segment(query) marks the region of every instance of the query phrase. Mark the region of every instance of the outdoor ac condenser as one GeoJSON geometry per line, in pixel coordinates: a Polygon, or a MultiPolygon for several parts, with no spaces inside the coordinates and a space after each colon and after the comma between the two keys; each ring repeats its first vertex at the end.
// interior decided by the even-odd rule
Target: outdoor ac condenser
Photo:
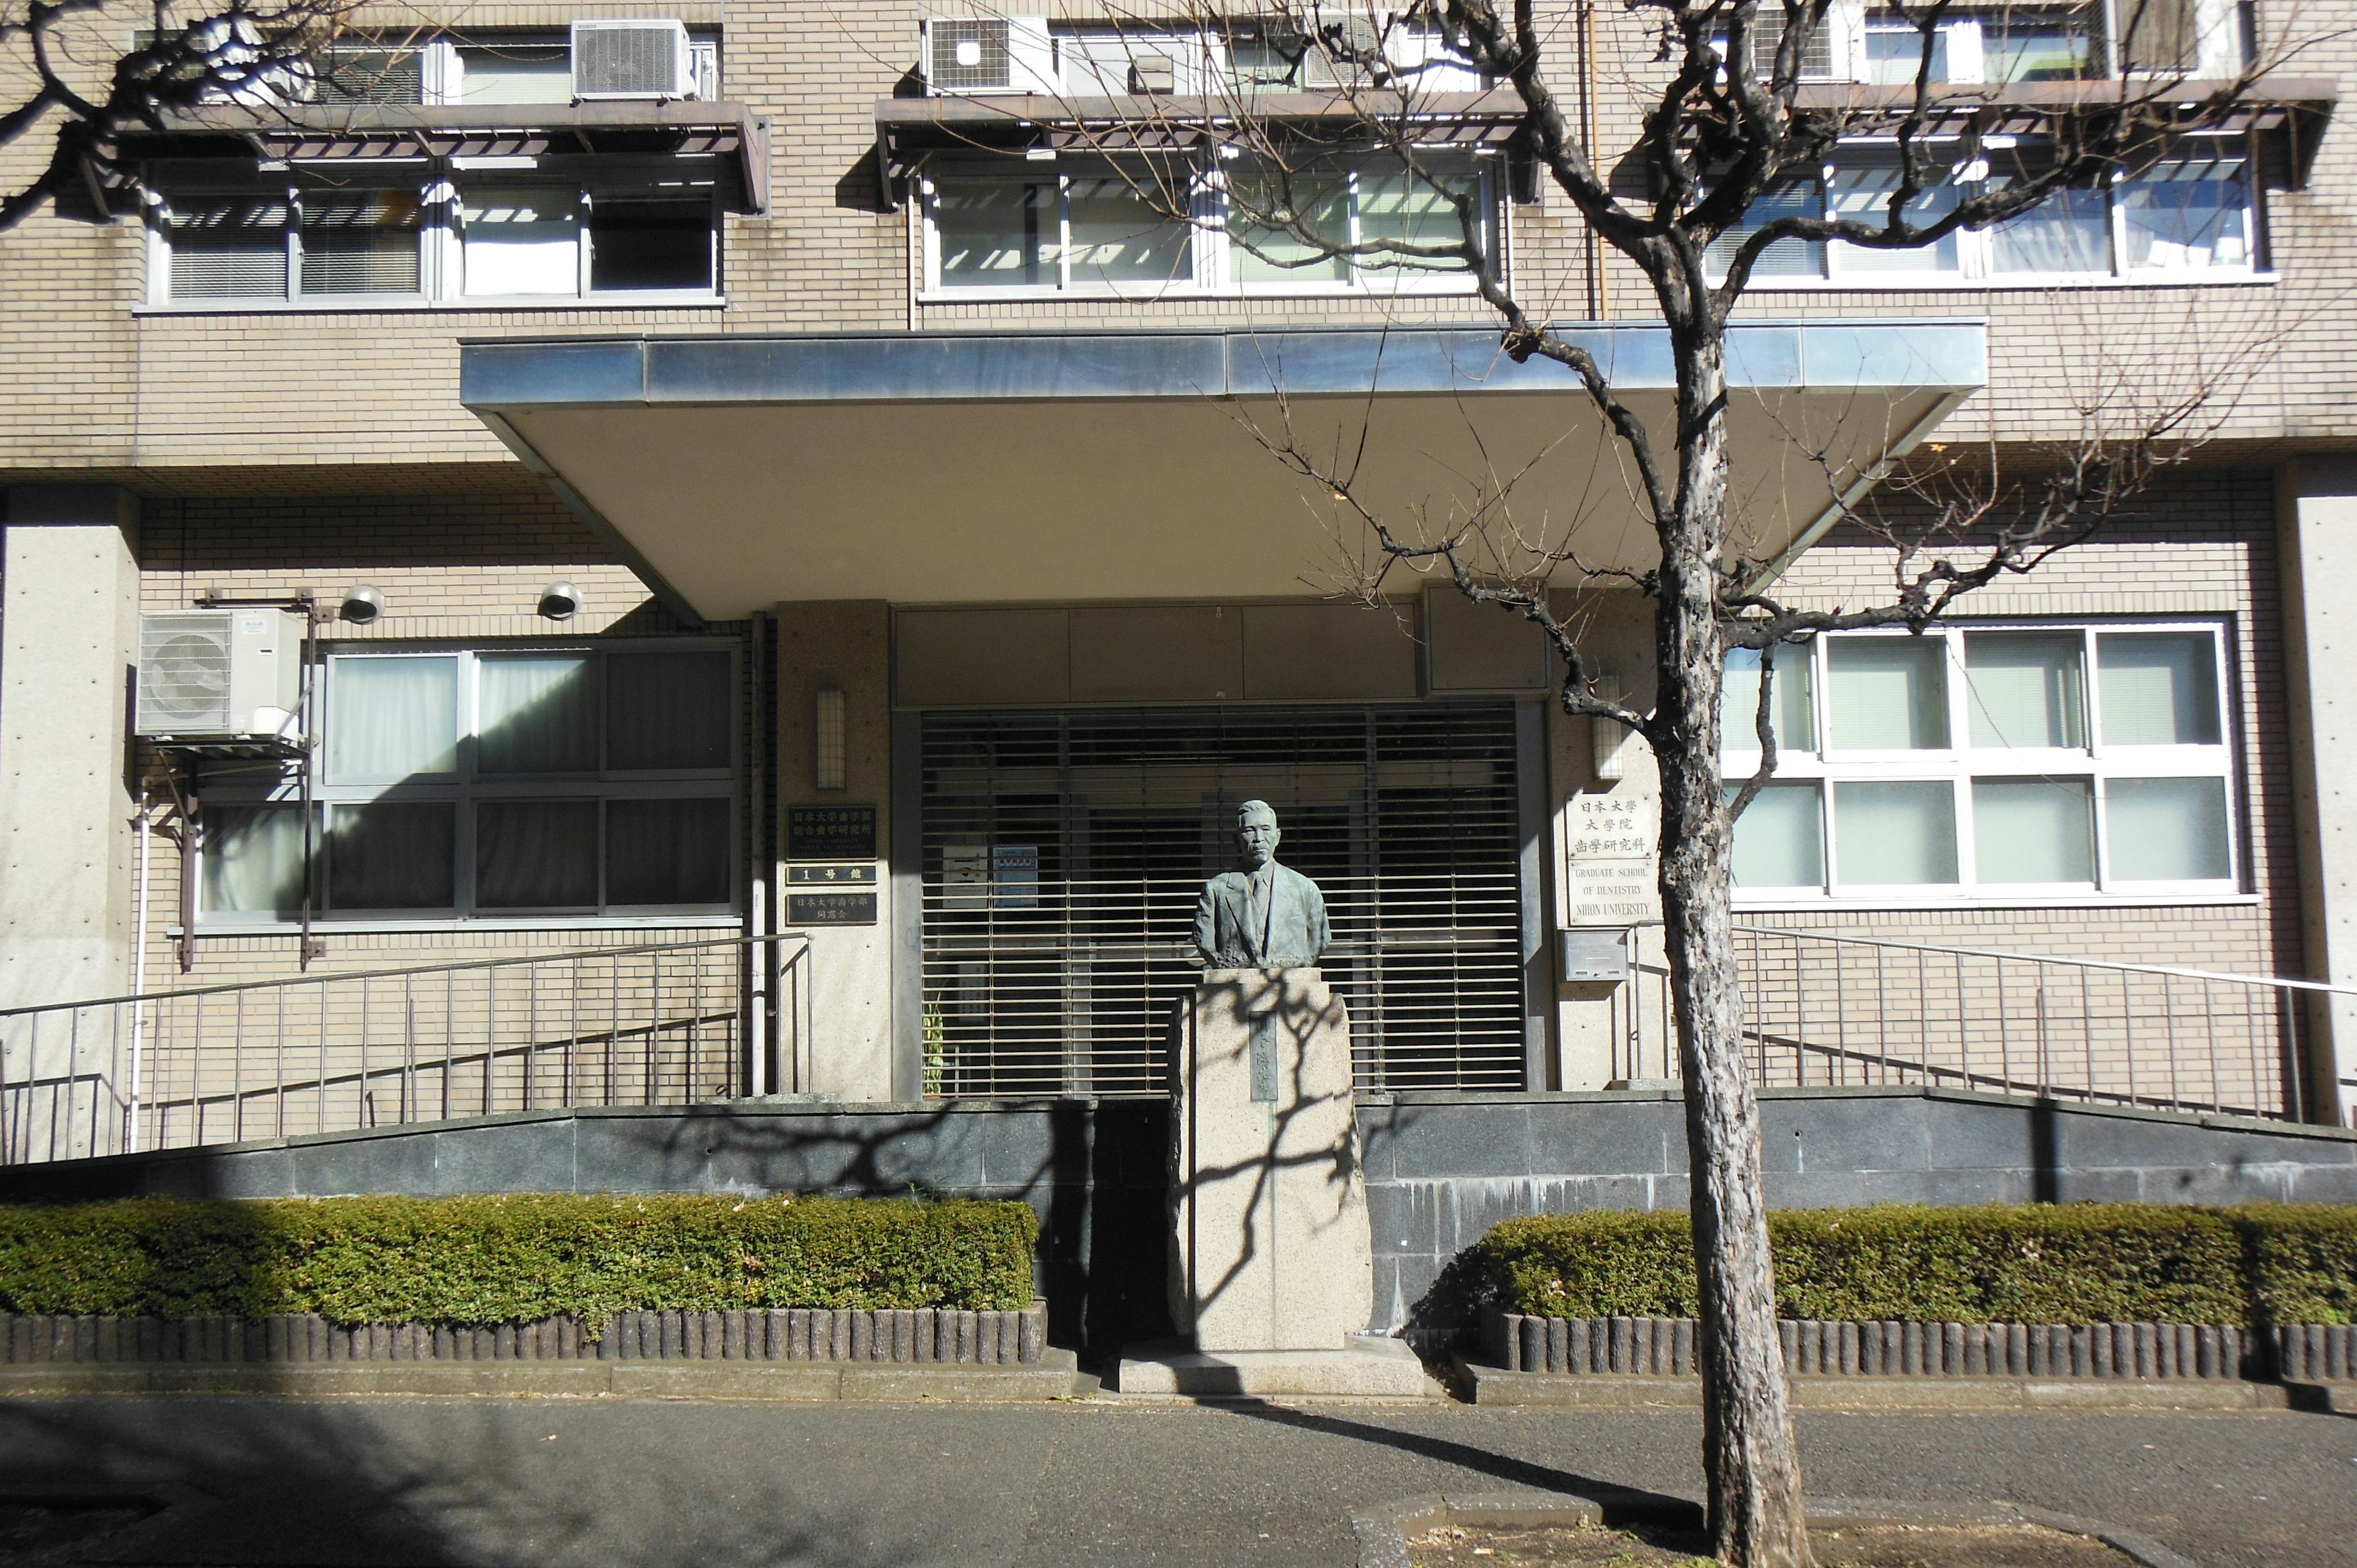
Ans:
{"type": "Polygon", "coordinates": [[[136,691],[136,732],[141,737],[186,741],[216,741],[292,737],[299,698],[304,622],[296,616],[267,608],[233,608],[144,614],[136,691]]]}
{"type": "Polygon", "coordinates": [[[574,97],[580,101],[682,99],[695,96],[697,73],[685,26],[677,20],[575,21],[570,30],[574,97]]]}
{"type": "Polygon", "coordinates": [[[936,16],[924,22],[924,72],[928,91],[934,95],[968,95],[1006,93],[1054,94],[1061,90],[1046,17],[936,16]]]}

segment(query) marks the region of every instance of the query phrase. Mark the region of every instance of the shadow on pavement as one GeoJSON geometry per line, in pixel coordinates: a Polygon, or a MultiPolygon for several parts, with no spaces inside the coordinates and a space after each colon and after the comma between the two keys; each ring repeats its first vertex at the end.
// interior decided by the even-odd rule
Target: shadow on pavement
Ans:
{"type": "Polygon", "coordinates": [[[1318,1411],[1256,1402],[1241,1402],[1224,1407],[1240,1415],[1297,1429],[1362,1441],[1484,1475],[1514,1487],[1578,1497],[1598,1503],[1609,1525],[1644,1523],[1676,1530],[1701,1529],[1704,1522],[1704,1509],[1691,1499],[1636,1487],[1517,1458],[1446,1438],[1387,1427],[1318,1411]]]}
{"type": "Polygon", "coordinates": [[[0,1519],[64,1507],[123,1514],[104,1530],[83,1532],[63,1557],[0,1548],[0,1568],[51,1563],[204,1565],[208,1568],[512,1568],[626,1563],[643,1568],[826,1563],[832,1568],[879,1568],[899,1556],[853,1520],[830,1519],[656,1443],[622,1476],[608,1462],[583,1466],[537,1449],[555,1413],[517,1405],[436,1434],[430,1445],[377,1423],[368,1407],[259,1398],[232,1401],[119,1399],[0,1402],[0,1519]],[[631,1509],[631,1492],[660,1494],[663,1507],[631,1509]],[[764,1520],[756,1532],[742,1528],[748,1507],[764,1520]]]}

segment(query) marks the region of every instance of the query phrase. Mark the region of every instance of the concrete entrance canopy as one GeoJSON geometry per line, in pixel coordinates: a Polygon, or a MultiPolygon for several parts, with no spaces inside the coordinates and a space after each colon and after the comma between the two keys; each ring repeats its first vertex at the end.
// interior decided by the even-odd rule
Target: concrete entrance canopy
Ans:
{"type": "MultiPolygon", "coordinates": [[[[1354,491],[1406,533],[1430,533],[1501,500],[1521,537],[1575,545],[1584,566],[1650,566],[1656,553],[1624,458],[1574,377],[1552,362],[1512,363],[1487,329],[1396,328],[500,340],[463,348],[461,399],[619,550],[673,608],[697,618],[734,618],[783,600],[868,599],[901,603],[1297,596],[1330,588],[1368,541],[1325,488],[1289,470],[1264,444],[1285,439],[1323,466],[1356,464],[1354,491]]],[[[1975,320],[1742,324],[1728,330],[1738,548],[1760,561],[1803,547],[1986,379],[1986,328],[1975,320]]],[[[1606,325],[1572,329],[1666,449],[1673,371],[1665,328],[1606,325]]]]}

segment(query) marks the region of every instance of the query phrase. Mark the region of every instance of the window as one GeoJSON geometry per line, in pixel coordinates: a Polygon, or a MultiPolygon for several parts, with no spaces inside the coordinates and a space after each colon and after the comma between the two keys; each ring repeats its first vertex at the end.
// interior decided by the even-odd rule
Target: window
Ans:
{"type": "MultiPolygon", "coordinates": [[[[2230,750],[2222,719],[2222,630],[2217,625],[2115,624],[2065,627],[1960,624],[1922,635],[1846,632],[1778,650],[1773,705],[1781,762],[1775,778],[1737,822],[1734,865],[1738,895],[1749,900],[1846,899],[1869,902],[2234,894],[2238,888],[2230,750]]],[[[1758,654],[1740,650],[1728,659],[1721,736],[1730,792],[1757,768],[1758,654]]]]}
{"type": "MultiPolygon", "coordinates": [[[[462,36],[418,42],[398,39],[336,44],[303,71],[298,100],[311,102],[429,105],[570,105],[574,101],[570,41],[567,32],[486,32],[468,28],[462,36]]],[[[718,100],[718,38],[699,29],[689,37],[698,100],[718,100]]]]}
{"type": "Polygon", "coordinates": [[[447,100],[464,104],[505,104],[570,103],[573,98],[569,40],[541,41],[525,38],[457,45],[453,52],[455,92],[446,91],[447,100]]]}
{"type": "Polygon", "coordinates": [[[929,288],[942,295],[972,296],[975,292],[1139,296],[1172,293],[1461,292],[1469,286],[1461,258],[1329,254],[1325,243],[1448,246],[1463,232],[1454,198],[1470,197],[1483,223],[1480,243],[1489,244],[1491,195],[1480,171],[1445,172],[1429,180],[1404,170],[1316,169],[1276,177],[1241,172],[1213,183],[1179,166],[1086,166],[1067,169],[942,169],[924,181],[929,288]],[[1167,214],[1183,201],[1195,216],[1183,223],[1167,214]]]}
{"type": "MultiPolygon", "coordinates": [[[[1194,229],[1159,211],[1164,188],[1154,169],[1069,175],[940,177],[929,182],[936,286],[944,290],[1011,289],[1149,292],[1168,285],[1190,286],[1196,276],[1194,229]]],[[[1183,174],[1176,184],[1176,199],[1190,199],[1183,174]]]]}
{"type": "MultiPolygon", "coordinates": [[[[330,653],[325,661],[315,906],[328,917],[457,918],[726,912],[735,898],[737,676],[727,649],[691,647],[330,653]]],[[[208,918],[284,918],[300,904],[302,824],[291,783],[243,800],[233,779],[206,792],[201,887],[208,918]]]]}
{"type": "Polygon", "coordinates": [[[1245,98],[1260,93],[1321,93],[1373,87],[1425,92],[1480,91],[1487,82],[1462,55],[1451,52],[1439,33],[1410,26],[1401,16],[1330,12],[1312,37],[1286,26],[1267,26],[1241,21],[1226,24],[1208,39],[1214,70],[1224,65],[1227,90],[1245,98]]]}
{"type": "Polygon", "coordinates": [[[332,103],[419,104],[425,102],[424,90],[428,45],[424,48],[330,48],[311,69],[314,78],[306,95],[310,101],[332,103]]]}
{"type": "MultiPolygon", "coordinates": [[[[1963,282],[2085,282],[2100,278],[2250,277],[2259,266],[2259,226],[2247,141],[2221,137],[2212,145],[2097,186],[2057,190],[2026,213],[1981,231],[1958,231],[1930,245],[1891,252],[1842,242],[1778,242],[1760,262],[1754,278],[1828,278],[1844,285],[1904,285],[1933,277],[1963,282]]],[[[1874,224],[1885,223],[1898,180],[1895,152],[1889,147],[1846,144],[1839,158],[1813,179],[1760,196],[1739,224],[1713,243],[1706,258],[1719,276],[1744,239],[1777,217],[1822,215],[1874,224]]],[[[2043,149],[2005,137],[1989,137],[1987,157],[1970,161],[1935,160],[1932,182],[1909,200],[1906,217],[1920,228],[1953,210],[1960,200],[2036,175],[2045,167],[2043,149]]]]}
{"type": "Polygon", "coordinates": [[[486,299],[705,296],[716,290],[715,187],[711,178],[639,179],[592,186],[500,180],[463,175],[457,188],[419,174],[417,183],[397,188],[361,188],[307,176],[304,183],[261,191],[171,193],[157,211],[154,226],[161,296],[170,302],[275,300],[378,303],[394,295],[427,302],[486,299]]]}
{"type": "Polygon", "coordinates": [[[1193,32],[1115,28],[1056,29],[1050,36],[1055,62],[1066,94],[1076,97],[1123,96],[1153,92],[1191,94],[1204,93],[1209,84],[1202,37],[1193,32]]]}
{"type": "Polygon", "coordinates": [[[190,301],[308,298],[418,295],[422,278],[423,207],[416,189],[367,189],[317,182],[231,193],[186,192],[167,199],[158,211],[156,229],[167,256],[162,277],[169,298],[190,301]]]}
{"type": "Polygon", "coordinates": [[[487,187],[469,189],[459,201],[459,234],[464,273],[464,292],[469,295],[573,295],[581,291],[581,193],[571,188],[487,187]]]}
{"type": "MultiPolygon", "coordinates": [[[[1813,181],[1770,189],[1754,200],[1741,219],[1710,245],[1706,253],[1706,263],[1715,275],[1723,276],[1744,242],[1770,222],[1783,217],[1823,217],[1824,206],[1819,186],[1813,181]]],[[[1770,244],[1755,262],[1752,275],[1756,279],[1777,277],[1819,277],[1824,274],[1825,247],[1823,242],[1787,238],[1770,244]]]]}
{"type": "MultiPolygon", "coordinates": [[[[471,156],[296,163],[292,174],[247,166],[242,175],[193,175],[188,162],[156,169],[150,212],[151,305],[275,302],[382,307],[398,299],[419,305],[494,300],[701,304],[719,288],[716,160],[710,154],[647,158],[610,149],[607,156],[471,156]]],[[[569,37],[560,33],[468,34],[456,40],[338,44],[302,73],[290,96],[306,102],[339,105],[570,105],[574,102],[569,37]]],[[[699,99],[718,97],[718,43],[715,37],[690,35],[699,99]]]]}
{"type": "MultiPolygon", "coordinates": [[[[1835,275],[1954,274],[1960,271],[1960,236],[1953,231],[1933,243],[1900,250],[1882,250],[1836,242],[1830,248],[1831,270],[1835,275]]],[[[1833,168],[1827,182],[1827,201],[1831,216],[1873,225],[1888,225],[1901,171],[1894,163],[1863,163],[1833,168]]],[[[1952,166],[1932,169],[1927,188],[1911,195],[1903,207],[1903,219],[1914,228],[1934,224],[1955,209],[1960,193],[1952,166]]]]}
{"type": "MultiPolygon", "coordinates": [[[[1781,0],[1762,0],[1753,17],[1750,68],[1754,76],[1764,81],[1771,76],[1786,29],[1787,17],[1781,0]]],[[[1798,74],[1802,80],[1824,80],[1833,77],[1837,16],[1830,11],[1803,46],[1798,74]]],[[[1721,59],[1727,56],[1727,45],[1723,34],[1715,42],[1721,59]]]]}

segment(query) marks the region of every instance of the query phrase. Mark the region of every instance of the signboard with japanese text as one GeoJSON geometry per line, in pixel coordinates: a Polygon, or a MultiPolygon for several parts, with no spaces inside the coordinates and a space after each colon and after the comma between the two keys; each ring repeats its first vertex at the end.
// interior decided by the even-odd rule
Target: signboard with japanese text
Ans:
{"type": "Polygon", "coordinates": [[[875,886],[877,881],[877,866],[872,862],[863,864],[834,864],[790,866],[788,875],[789,887],[799,890],[849,885],[875,886]]]}
{"type": "Polygon", "coordinates": [[[834,926],[873,926],[878,922],[878,903],[876,892],[830,891],[789,891],[785,921],[786,927],[834,926]]]}
{"type": "Polygon", "coordinates": [[[874,804],[861,805],[789,805],[786,809],[787,858],[791,861],[874,861],[877,856],[877,811],[874,804]]]}
{"type": "Polygon", "coordinates": [[[1658,804],[1652,797],[1585,794],[1570,802],[1567,828],[1566,886],[1568,926],[1628,926],[1661,919],[1657,883],[1658,804]]]}

